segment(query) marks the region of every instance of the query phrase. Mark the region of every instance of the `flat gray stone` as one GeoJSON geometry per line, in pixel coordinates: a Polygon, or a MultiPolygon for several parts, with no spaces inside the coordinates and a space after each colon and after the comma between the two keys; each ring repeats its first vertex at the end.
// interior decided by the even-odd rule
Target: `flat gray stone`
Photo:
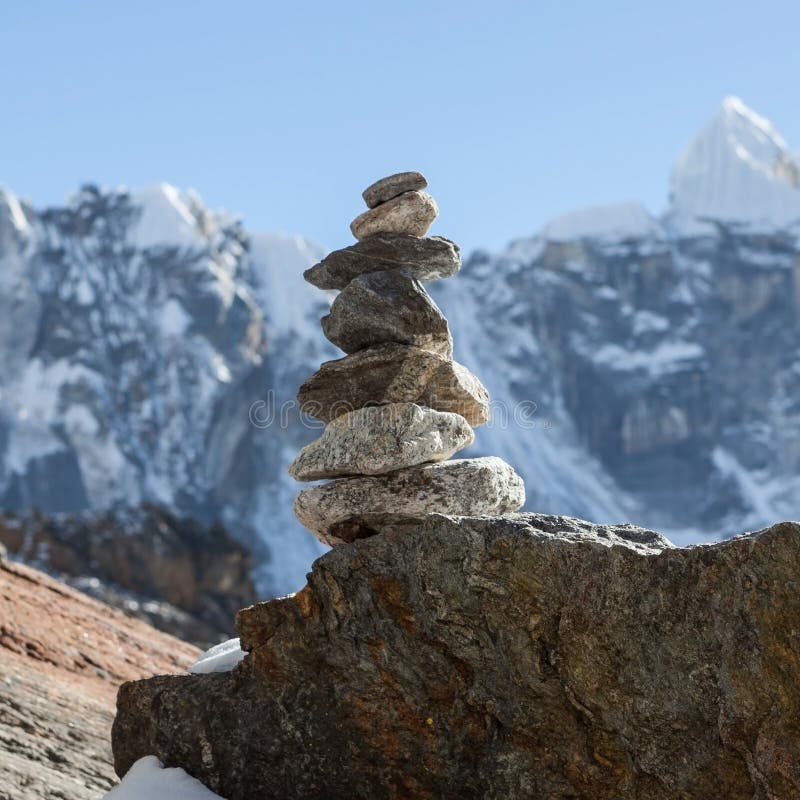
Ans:
{"type": "Polygon", "coordinates": [[[298,399],[302,412],[327,422],[347,412],[367,406],[401,402],[408,402],[461,415],[475,428],[489,420],[489,395],[479,380],[463,366],[438,354],[407,345],[383,344],[334,360],[323,363],[318,371],[299,388],[298,399]]]}
{"type": "Polygon", "coordinates": [[[332,546],[344,543],[335,533],[337,525],[357,523],[362,516],[366,520],[365,533],[369,530],[370,517],[395,516],[402,519],[423,518],[431,513],[458,516],[498,515],[517,511],[525,502],[524,484],[512,467],[497,457],[447,461],[411,467],[380,476],[345,478],[302,490],[295,499],[294,510],[298,520],[323,542],[332,546]]]}
{"type": "Polygon", "coordinates": [[[457,273],[461,265],[460,251],[457,245],[444,237],[421,238],[402,234],[379,234],[345,248],[331,252],[320,262],[304,272],[304,279],[318,288],[326,290],[345,288],[349,282],[359,275],[388,270],[401,269],[422,282],[449,277],[457,273]]]}
{"type": "Polygon", "coordinates": [[[288,469],[289,474],[297,480],[308,481],[352,475],[377,475],[428,462],[443,461],[473,442],[474,434],[469,424],[461,415],[437,411],[410,403],[394,403],[381,406],[362,408],[340,416],[330,422],[321,437],[303,448],[288,469]]]}
{"type": "Polygon", "coordinates": [[[420,282],[397,270],[364,274],[350,282],[334,300],[329,314],[322,318],[321,323],[325,336],[348,354],[377,344],[392,342],[411,345],[451,358],[453,344],[447,320],[420,282]]]}
{"type": "Polygon", "coordinates": [[[431,195],[420,191],[410,191],[399,195],[360,215],[351,223],[350,228],[353,235],[360,240],[382,233],[400,233],[419,237],[423,237],[438,214],[437,204],[431,195]]]}
{"type": "Polygon", "coordinates": [[[428,185],[426,178],[420,173],[416,171],[409,171],[394,174],[383,178],[370,185],[362,194],[364,200],[368,208],[373,208],[405,192],[425,189],[428,185]]]}

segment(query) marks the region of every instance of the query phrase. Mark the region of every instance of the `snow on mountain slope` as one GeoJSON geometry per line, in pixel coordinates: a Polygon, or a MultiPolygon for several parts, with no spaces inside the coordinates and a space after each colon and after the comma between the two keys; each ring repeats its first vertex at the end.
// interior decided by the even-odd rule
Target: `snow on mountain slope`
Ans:
{"type": "MultiPolygon", "coordinates": [[[[530,509],[659,527],[678,542],[691,541],[699,530],[729,533],[800,515],[800,263],[793,169],[786,145],[770,125],[737,102],[728,101],[681,158],[674,170],[672,208],[662,222],[631,202],[581,211],[559,217],[536,236],[516,240],[500,254],[474,253],[456,278],[430,285],[454,332],[456,356],[483,380],[494,399],[494,421],[478,431],[472,453],[500,454],[526,479],[530,509]]],[[[322,361],[342,355],[323,338],[319,323],[331,298],[302,281],[302,271],[321,257],[322,249],[300,237],[249,234],[228,214],[209,211],[194,194],[163,185],[133,192],[84,188],[66,206],[38,211],[4,191],[0,198],[0,505],[13,509],[37,506],[47,513],[154,501],[206,523],[219,519],[255,554],[255,576],[263,594],[296,590],[321,546],[293,518],[290,504],[299,486],[285,473],[289,461],[321,428],[297,414],[295,391],[322,361]]]]}
{"type": "Polygon", "coordinates": [[[735,97],[728,97],[710,122],[690,143],[677,160],[671,177],[671,221],[683,233],[703,232],[702,220],[716,220],[743,223],[758,227],[784,227],[800,222],[800,163],[791,153],[786,143],[770,122],[756,114],[735,97]]]}
{"type": "Polygon", "coordinates": [[[549,241],[567,241],[588,238],[619,240],[630,238],[639,238],[660,237],[662,233],[661,225],[639,203],[629,202],[602,206],[590,207],[569,212],[554,219],[544,227],[541,233],[542,238],[549,241]]]}
{"type": "Polygon", "coordinates": [[[168,184],[164,183],[134,192],[131,197],[132,201],[140,210],[139,217],[129,230],[128,239],[141,249],[158,246],[202,247],[206,240],[202,227],[198,225],[199,219],[192,212],[192,206],[199,206],[198,200],[168,184]]]}
{"type": "Polygon", "coordinates": [[[284,470],[294,452],[313,435],[289,412],[265,426],[254,425],[249,414],[253,404],[266,397],[274,408],[288,405],[298,385],[333,348],[309,335],[325,308],[325,298],[301,281],[302,270],[316,260],[320,251],[305,240],[275,237],[259,241],[252,254],[242,227],[227,215],[208,211],[197,197],[164,185],[136,192],[83,189],[64,207],[35,212],[5,192],[0,207],[0,326],[4,335],[0,356],[0,503],[11,510],[36,506],[45,511],[75,511],[152,501],[207,522],[220,518],[255,551],[264,592],[296,590],[320,545],[292,521],[290,500],[295,486],[284,470]],[[293,530],[297,541],[289,542],[287,530],[293,530]]]}

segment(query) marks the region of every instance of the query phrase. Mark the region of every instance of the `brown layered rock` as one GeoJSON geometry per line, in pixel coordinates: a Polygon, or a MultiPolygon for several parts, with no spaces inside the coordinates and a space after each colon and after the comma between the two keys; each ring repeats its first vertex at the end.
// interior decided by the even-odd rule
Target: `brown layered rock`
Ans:
{"type": "Polygon", "coordinates": [[[307,587],[295,595],[242,610],[237,623],[248,656],[232,673],[202,676],[164,676],[122,686],[113,736],[116,771],[123,775],[140,756],[154,753],[168,764],[183,767],[228,800],[348,800],[394,798],[572,798],[576,800],[789,800],[800,797],[800,592],[800,524],[787,523],[718,544],[677,549],[656,534],[630,526],[599,526],[567,518],[521,514],[498,518],[431,518],[410,531],[388,532],[331,551],[314,563],[307,587]]]}
{"type": "Polygon", "coordinates": [[[303,412],[327,422],[345,413],[370,405],[407,402],[461,415],[474,427],[486,423],[489,418],[489,395],[479,380],[463,366],[440,355],[411,346],[388,343],[356,352],[341,359],[325,362],[315,374],[299,388],[298,401],[303,412]]]}
{"type": "Polygon", "coordinates": [[[160,673],[183,671],[197,658],[198,650],[100,603],[29,567],[0,560],[0,800],[96,800],[116,783],[111,761],[110,734],[116,691],[121,682],[160,673]]]}

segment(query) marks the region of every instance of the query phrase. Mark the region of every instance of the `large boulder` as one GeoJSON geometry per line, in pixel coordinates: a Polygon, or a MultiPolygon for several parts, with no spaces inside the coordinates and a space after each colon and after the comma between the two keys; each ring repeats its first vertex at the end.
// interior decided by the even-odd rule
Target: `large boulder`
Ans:
{"type": "Polygon", "coordinates": [[[431,518],[413,530],[389,532],[329,552],[315,562],[306,587],[296,595],[251,607],[239,613],[238,627],[249,656],[230,674],[163,676],[122,686],[113,736],[116,769],[122,776],[139,757],[153,753],[169,765],[181,766],[229,800],[397,798],[572,798],[576,800],[760,800],[800,798],[800,524],[788,523],[714,545],[677,549],[657,534],[629,526],[597,526],[568,518],[520,514],[499,518],[431,518]]]}

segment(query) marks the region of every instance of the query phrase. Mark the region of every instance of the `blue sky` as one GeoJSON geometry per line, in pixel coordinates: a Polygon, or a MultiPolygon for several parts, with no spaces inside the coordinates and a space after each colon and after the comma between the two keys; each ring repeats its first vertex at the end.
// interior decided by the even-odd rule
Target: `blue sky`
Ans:
{"type": "Polygon", "coordinates": [[[442,212],[433,231],[454,238],[467,248],[498,246],[534,232],[553,215],[583,205],[637,198],[658,213],[667,201],[669,167],[680,150],[727,94],[735,94],[774,123],[796,150],[800,145],[800,103],[798,99],[800,2],[510,2],[231,2],[8,2],[0,0],[0,68],[3,73],[0,184],[39,205],[61,202],[81,183],[139,186],[163,180],[199,191],[208,204],[240,212],[249,228],[307,234],[331,248],[351,243],[348,222],[363,209],[359,193],[370,181],[395,170],[420,169],[427,175],[442,212]]]}

